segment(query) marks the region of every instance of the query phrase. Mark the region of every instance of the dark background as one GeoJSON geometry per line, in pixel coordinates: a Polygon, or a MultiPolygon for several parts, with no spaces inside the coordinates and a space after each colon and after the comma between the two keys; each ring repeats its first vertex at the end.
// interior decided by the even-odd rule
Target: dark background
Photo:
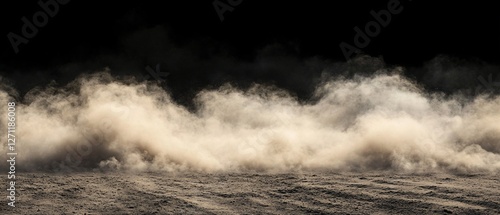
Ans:
{"type": "MultiPolygon", "coordinates": [[[[225,20],[221,22],[211,1],[93,1],[73,0],[65,5],[60,5],[59,12],[26,44],[21,44],[19,53],[15,54],[7,37],[9,31],[21,35],[22,16],[32,19],[34,13],[42,10],[36,1],[5,1],[0,8],[1,35],[0,74],[23,94],[38,85],[45,85],[51,82],[62,85],[72,80],[79,75],[108,67],[114,75],[147,78],[146,66],[161,65],[161,71],[170,73],[163,84],[177,99],[188,101],[198,90],[228,82],[242,87],[255,82],[272,84],[289,89],[301,98],[307,98],[313,90],[315,81],[325,71],[335,74],[345,69],[345,59],[338,45],[343,41],[353,45],[354,27],[359,26],[362,30],[367,22],[374,20],[370,14],[371,10],[387,9],[388,0],[382,1],[273,1],[245,0],[232,11],[224,13],[225,20]]],[[[445,61],[459,68],[483,68],[485,75],[497,72],[496,67],[500,54],[500,14],[493,1],[438,1],[401,0],[401,4],[404,8],[400,14],[392,16],[392,21],[362,51],[368,55],[381,59],[388,65],[400,65],[408,68],[406,75],[426,84],[432,89],[451,91],[457,87],[448,87],[461,80],[446,79],[444,84],[428,74],[432,63],[445,61]]],[[[466,75],[466,79],[476,79],[466,75]]]]}

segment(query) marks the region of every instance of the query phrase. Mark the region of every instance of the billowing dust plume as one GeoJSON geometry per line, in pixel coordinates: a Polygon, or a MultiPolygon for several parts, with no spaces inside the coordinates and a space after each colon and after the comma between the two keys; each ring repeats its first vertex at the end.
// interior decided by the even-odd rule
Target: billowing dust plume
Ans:
{"type": "MultiPolygon", "coordinates": [[[[88,169],[101,170],[192,171],[210,172],[223,171],[296,171],[307,170],[330,171],[352,171],[387,170],[417,172],[439,171],[462,172],[499,172],[500,165],[500,97],[478,96],[472,99],[466,99],[461,96],[447,96],[426,92],[401,75],[382,74],[348,79],[333,79],[318,86],[314,102],[300,102],[283,90],[257,85],[247,90],[240,90],[227,85],[215,90],[200,91],[196,98],[196,111],[191,111],[175,103],[163,89],[152,84],[114,80],[108,73],[99,73],[81,78],[63,88],[48,87],[31,90],[16,107],[17,125],[16,133],[18,150],[17,166],[26,170],[75,170],[88,169]]],[[[5,90],[0,92],[1,104],[5,104],[0,114],[6,116],[6,103],[12,99],[5,90]]],[[[1,130],[6,131],[7,117],[1,117],[1,130]]],[[[1,142],[6,143],[6,135],[1,135],[1,142]]],[[[6,144],[1,144],[5,152],[6,144]]]]}

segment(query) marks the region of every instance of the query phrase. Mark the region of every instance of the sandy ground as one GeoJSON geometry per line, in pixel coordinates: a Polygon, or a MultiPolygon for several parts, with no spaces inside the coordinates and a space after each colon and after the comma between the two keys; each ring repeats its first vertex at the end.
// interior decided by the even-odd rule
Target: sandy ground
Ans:
{"type": "MultiPolygon", "coordinates": [[[[3,201],[0,214],[500,214],[500,175],[472,174],[468,175],[430,174],[350,173],[296,173],[292,174],[234,173],[215,174],[193,173],[118,173],[87,172],[67,174],[41,173],[18,173],[16,208],[8,207],[6,200],[3,201]]],[[[7,177],[2,177],[2,183],[7,184],[7,177]]]]}

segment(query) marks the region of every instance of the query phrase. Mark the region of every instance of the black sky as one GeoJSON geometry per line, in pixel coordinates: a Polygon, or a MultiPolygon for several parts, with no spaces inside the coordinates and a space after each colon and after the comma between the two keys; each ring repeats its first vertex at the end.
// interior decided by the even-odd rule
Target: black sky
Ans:
{"type": "MultiPolygon", "coordinates": [[[[60,5],[58,13],[48,21],[28,43],[19,45],[19,53],[15,53],[7,36],[11,32],[21,35],[22,17],[32,19],[34,14],[41,9],[36,1],[5,1],[0,8],[1,32],[0,72],[3,76],[14,80],[16,86],[22,90],[54,80],[59,83],[69,82],[78,74],[108,66],[116,73],[136,75],[136,71],[144,72],[144,66],[159,64],[169,72],[168,84],[173,91],[195,91],[207,86],[235,80],[249,80],[257,82],[270,82],[286,88],[294,88],[300,79],[308,79],[313,76],[304,69],[308,63],[290,63],[316,59],[320,62],[346,62],[339,45],[342,41],[353,45],[354,27],[364,28],[367,23],[374,20],[369,11],[387,9],[388,0],[380,1],[274,1],[244,0],[231,11],[224,13],[224,22],[220,20],[211,0],[200,1],[93,1],[71,0],[65,5],[60,5]],[[256,66],[268,62],[287,64],[280,67],[256,66]],[[255,71],[262,67],[265,71],[255,71]],[[289,72],[275,71],[283,69],[289,72]]],[[[500,15],[493,1],[437,1],[401,0],[402,12],[392,16],[391,22],[361,50],[371,56],[383,58],[386,63],[408,66],[420,66],[440,55],[497,64],[500,54],[500,15]]],[[[300,94],[309,91],[298,86],[295,90],[300,94]]],[[[424,77],[418,74],[410,74],[417,77],[424,77]]],[[[228,1],[219,0],[228,5],[228,1]]]]}

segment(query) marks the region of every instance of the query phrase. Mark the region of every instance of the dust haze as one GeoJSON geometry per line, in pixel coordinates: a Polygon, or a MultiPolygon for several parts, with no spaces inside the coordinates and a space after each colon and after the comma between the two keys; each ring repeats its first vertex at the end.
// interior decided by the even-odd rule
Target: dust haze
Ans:
{"type": "MultiPolygon", "coordinates": [[[[221,87],[199,91],[194,100],[194,111],[176,103],[166,90],[154,83],[114,77],[107,70],[81,76],[64,87],[46,86],[32,89],[17,104],[18,168],[28,170],[96,170],[227,172],[238,171],[275,171],[286,172],[307,170],[322,171],[353,171],[386,170],[401,172],[499,172],[500,165],[500,100],[498,96],[484,94],[471,97],[460,93],[449,95],[429,91],[400,74],[405,68],[382,69],[371,75],[345,78],[325,76],[317,86],[313,98],[302,102],[286,90],[271,86],[255,84],[251,88],[243,89],[226,84],[221,87]]],[[[3,104],[15,98],[17,93],[4,83],[0,95],[3,104]]],[[[1,129],[5,130],[6,118],[1,118],[1,129]]],[[[0,114],[6,115],[6,109],[2,109],[0,114]]]]}

